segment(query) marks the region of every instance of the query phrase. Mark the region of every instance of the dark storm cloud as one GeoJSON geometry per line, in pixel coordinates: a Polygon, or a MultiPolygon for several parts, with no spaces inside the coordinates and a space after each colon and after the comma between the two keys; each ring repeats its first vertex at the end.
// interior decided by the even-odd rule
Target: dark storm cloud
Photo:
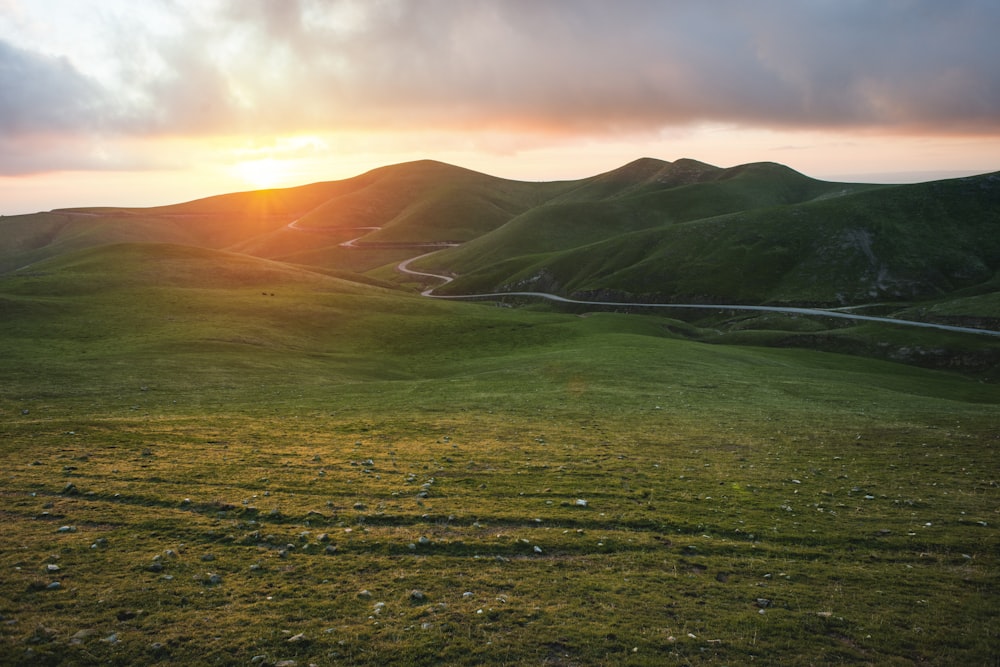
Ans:
{"type": "Polygon", "coordinates": [[[1000,134],[1000,3],[993,0],[753,0],[671,0],[219,0],[215,3],[163,0],[180,29],[160,34],[140,24],[120,26],[104,35],[120,55],[119,89],[103,88],[69,62],[0,43],[0,131],[8,135],[104,131],[134,136],[373,129],[441,129],[581,133],[603,136],[702,122],[772,128],[869,129],[903,133],[1000,134]]]}
{"type": "Polygon", "coordinates": [[[968,0],[753,2],[550,1],[414,0],[407,2],[255,2],[231,2],[218,25],[257,44],[262,86],[247,81],[258,120],[275,122],[275,117],[379,125],[468,124],[476,126],[526,125],[596,130],[646,128],[705,120],[774,127],[871,126],[904,130],[930,128],[946,132],[997,132],[1000,126],[1000,43],[993,33],[1000,24],[1000,2],[968,0]],[[285,66],[285,78],[268,77],[268,63],[285,66]]]}
{"type": "Polygon", "coordinates": [[[59,131],[83,128],[96,128],[102,121],[105,96],[98,86],[77,70],[65,58],[54,58],[20,49],[0,39],[0,131],[1,135],[26,134],[39,131],[59,131]]]}

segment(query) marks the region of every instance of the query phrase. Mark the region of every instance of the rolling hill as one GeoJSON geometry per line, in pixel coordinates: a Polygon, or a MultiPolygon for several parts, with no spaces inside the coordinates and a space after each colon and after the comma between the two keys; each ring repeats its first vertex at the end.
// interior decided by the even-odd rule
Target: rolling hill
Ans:
{"type": "Polygon", "coordinates": [[[987,664],[999,651],[994,624],[1000,533],[995,525],[1000,337],[765,312],[677,311],[655,314],[630,306],[561,308],[505,297],[478,303],[421,297],[395,268],[404,257],[456,274],[459,289],[509,287],[543,273],[551,289],[571,294],[821,301],[836,289],[866,305],[863,311],[979,326],[1000,309],[996,284],[996,175],[902,187],[823,183],[770,163],[723,169],[686,159],[671,163],[645,159],[592,178],[560,183],[514,183],[435,163],[396,165],[347,180],[282,190],[227,195],[155,209],[74,209],[0,220],[0,453],[2,512],[11,539],[0,542],[0,662],[14,664],[660,664],[913,664],[987,664]],[[881,292],[845,291],[875,280],[881,292]]]}
{"type": "Polygon", "coordinates": [[[628,302],[795,305],[866,308],[870,312],[991,328],[1000,325],[996,296],[1000,278],[1000,174],[898,186],[824,182],[775,163],[752,163],[725,169],[687,158],[669,162],[645,157],[605,173],[578,180],[543,183],[512,181],[429,160],[382,167],[353,178],[284,189],[227,194],[174,205],[143,209],[69,209],[0,219],[0,271],[30,270],[39,262],[80,250],[120,243],[162,243],[237,253],[319,270],[365,274],[386,284],[412,290],[413,278],[394,271],[400,261],[434,250],[438,251],[413,263],[414,268],[456,278],[436,291],[442,295],[519,291],[544,291],[575,298],[628,302]]]}

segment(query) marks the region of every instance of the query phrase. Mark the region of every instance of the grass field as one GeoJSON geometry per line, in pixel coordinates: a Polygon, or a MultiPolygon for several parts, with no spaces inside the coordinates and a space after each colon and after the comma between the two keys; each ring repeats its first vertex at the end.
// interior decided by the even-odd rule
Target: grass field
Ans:
{"type": "Polygon", "coordinates": [[[0,662],[7,664],[396,664],[715,665],[760,664],[991,665],[1000,653],[998,385],[953,373],[821,352],[698,343],[676,335],[681,324],[659,317],[606,313],[577,315],[432,301],[275,262],[176,246],[123,245],[86,251],[0,277],[0,511],[7,529],[0,546],[0,662]]]}

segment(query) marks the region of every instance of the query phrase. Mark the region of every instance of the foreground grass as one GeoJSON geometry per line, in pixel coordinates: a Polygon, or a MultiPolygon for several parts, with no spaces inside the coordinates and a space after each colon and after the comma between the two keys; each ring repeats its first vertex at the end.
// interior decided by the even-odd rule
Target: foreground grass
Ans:
{"type": "Polygon", "coordinates": [[[950,374],[809,351],[710,346],[666,337],[660,319],[608,314],[584,318],[516,312],[468,304],[433,304],[372,292],[360,310],[354,288],[304,286],[268,275],[267,299],[244,282],[137,297],[138,284],[87,292],[82,273],[67,301],[42,284],[7,283],[19,315],[5,323],[0,398],[0,509],[8,529],[0,547],[0,655],[6,664],[250,663],[345,664],[989,664],[1000,651],[998,613],[997,387],[950,374]]]}

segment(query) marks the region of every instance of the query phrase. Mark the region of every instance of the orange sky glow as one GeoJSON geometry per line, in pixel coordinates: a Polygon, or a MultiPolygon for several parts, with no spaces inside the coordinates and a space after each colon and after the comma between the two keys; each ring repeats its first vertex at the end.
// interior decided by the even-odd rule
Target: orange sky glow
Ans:
{"type": "Polygon", "coordinates": [[[70,206],[138,206],[167,204],[230,191],[288,186],[345,178],[388,164],[430,158],[505,177],[531,181],[587,177],[644,156],[670,160],[688,157],[725,167],[755,161],[777,161],[819,179],[908,182],[996,171],[1000,166],[1000,52],[993,33],[1000,24],[1000,4],[984,0],[855,2],[715,2],[464,0],[402,0],[373,3],[356,0],[150,0],[0,0],[0,213],[9,215],[70,206]]]}

